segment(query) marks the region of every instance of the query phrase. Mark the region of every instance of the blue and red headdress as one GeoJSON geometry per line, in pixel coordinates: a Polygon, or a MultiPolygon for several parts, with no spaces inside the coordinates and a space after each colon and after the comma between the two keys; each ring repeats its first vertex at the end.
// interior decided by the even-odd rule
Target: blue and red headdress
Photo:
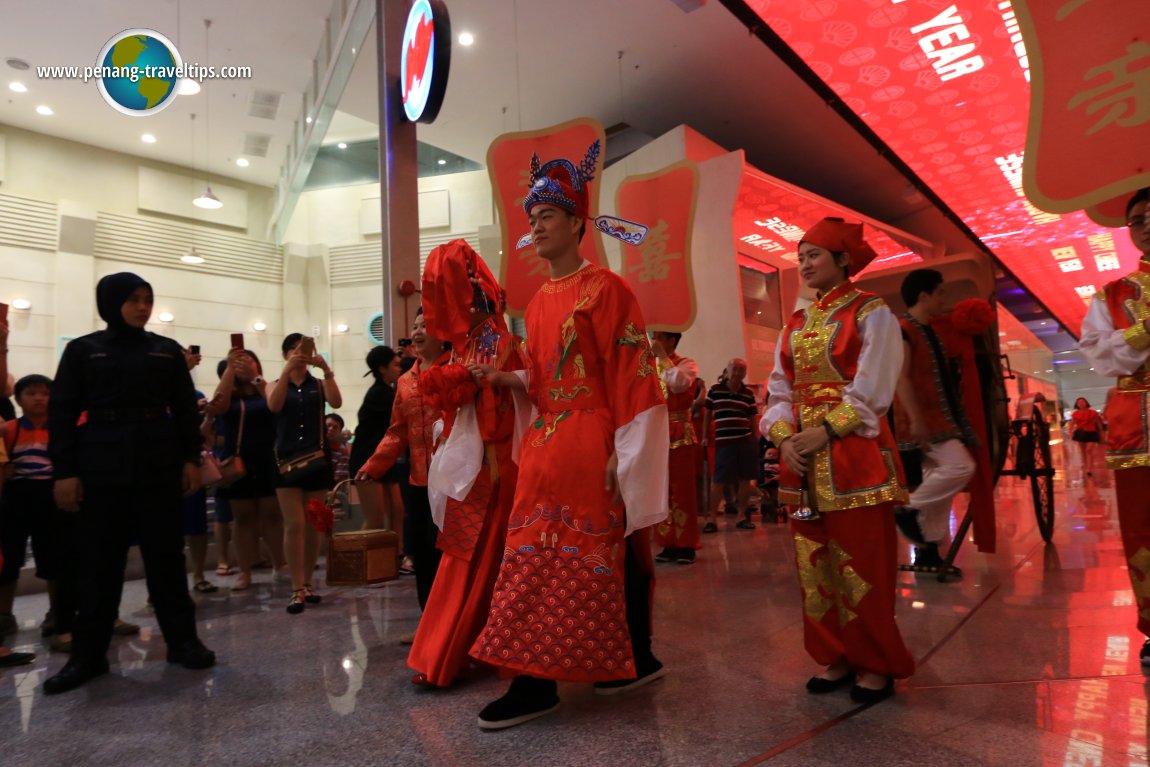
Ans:
{"type": "MultiPolygon", "coordinates": [[[[524,200],[523,207],[528,215],[536,205],[547,204],[563,209],[580,219],[589,218],[589,193],[588,184],[593,180],[601,149],[600,141],[596,140],[589,148],[584,158],[578,166],[564,158],[553,159],[542,165],[537,154],[533,154],[531,162],[531,188],[524,200]]],[[[593,227],[602,233],[632,245],[640,245],[649,230],[647,226],[611,216],[599,215],[590,222],[593,227]]],[[[527,247],[532,240],[529,232],[516,242],[516,249],[527,247]]]]}
{"type": "Polygon", "coordinates": [[[549,204],[563,209],[579,218],[587,218],[589,210],[589,194],[588,185],[593,179],[601,147],[597,139],[589,148],[582,162],[577,166],[566,158],[553,159],[541,165],[537,154],[533,154],[531,162],[531,188],[524,201],[524,209],[529,215],[532,208],[541,204],[549,204]]]}

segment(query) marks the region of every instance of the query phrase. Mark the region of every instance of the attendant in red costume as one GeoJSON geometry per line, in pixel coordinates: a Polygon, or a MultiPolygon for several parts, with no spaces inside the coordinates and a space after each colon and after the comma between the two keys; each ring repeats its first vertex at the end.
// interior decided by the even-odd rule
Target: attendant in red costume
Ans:
{"type": "Polygon", "coordinates": [[[660,381],[667,399],[670,435],[669,467],[669,512],[667,518],[656,527],[656,542],[664,548],[655,557],[656,561],[689,564],[695,562],[695,553],[699,543],[698,512],[695,474],[700,448],[699,439],[691,420],[691,410],[696,397],[697,366],[694,360],[678,355],[677,348],[681,337],[680,333],[656,331],[652,333],[652,350],[656,357],[660,381]]]}
{"type": "MultiPolygon", "coordinates": [[[[422,391],[422,378],[426,372],[450,361],[450,344],[426,331],[422,307],[417,313],[412,330],[413,345],[418,355],[416,364],[398,379],[390,426],[371,457],[361,468],[356,479],[380,480],[394,465],[406,449],[410,457],[410,489],[404,494],[405,524],[410,534],[417,593],[420,609],[426,606],[440,562],[440,554],[436,546],[437,532],[432,520],[427,490],[429,466],[434,445],[434,425],[440,418],[440,410],[422,391]]],[[[402,644],[411,644],[414,636],[405,636],[400,639],[402,644]]]]}
{"type": "Polygon", "coordinates": [[[486,621],[496,576],[500,567],[518,469],[512,458],[515,412],[511,390],[477,385],[466,365],[486,364],[504,372],[524,369],[520,340],[509,332],[502,315],[501,290],[482,258],[461,239],[433,249],[427,260],[422,279],[422,301],[428,334],[450,341],[456,353],[451,363],[426,370],[421,380],[423,393],[440,407],[446,425],[440,446],[432,458],[428,481],[432,517],[440,531],[437,542],[443,557],[407,662],[416,673],[413,683],[448,687],[468,662],[468,652],[486,621]]]}
{"type": "Polygon", "coordinates": [[[598,693],[612,694],[652,681],[664,673],[650,649],[650,595],[653,582],[650,543],[643,530],[667,516],[667,475],[668,417],[638,304],[625,282],[609,270],[583,261],[577,248],[585,228],[596,144],[578,168],[565,158],[532,165],[532,187],[524,203],[537,253],[548,263],[551,278],[531,300],[526,312],[528,369],[511,375],[480,366],[473,369],[479,379],[527,391],[535,412],[522,441],[519,476],[501,570],[496,584],[488,622],[471,652],[477,659],[517,674],[507,693],[480,712],[479,727],[489,730],[510,727],[553,711],[558,705],[556,681],[594,682],[598,693]]]}
{"type": "MultiPolygon", "coordinates": [[[[1150,492],[1150,446],[1147,442],[1146,422],[1150,417],[1150,249],[1150,229],[1147,225],[1148,189],[1143,189],[1133,196],[1127,205],[1127,220],[1132,242],[1143,253],[1136,271],[1107,285],[1095,296],[1083,322],[1080,345],[1099,374],[1117,377],[1117,390],[1109,397],[1105,410],[1107,429],[1106,463],[1115,473],[1115,488],[1121,534],[1138,613],[1138,630],[1150,637],[1150,492]]],[[[1150,666],[1150,640],[1146,640],[1140,654],[1142,666],[1150,666]]]]}
{"type": "Polygon", "coordinates": [[[804,600],[804,641],[808,653],[827,668],[806,683],[809,693],[826,693],[854,682],[850,695],[855,702],[874,703],[894,693],[893,679],[911,676],[915,666],[895,623],[895,586],[897,550],[893,504],[907,500],[894,440],[884,416],[891,404],[904,356],[898,322],[880,297],[860,291],[848,280],[876,256],[862,238],[862,226],[827,217],[810,229],[799,244],[799,270],[805,284],[817,291],[817,301],[789,318],[776,353],[776,364],[768,383],[768,407],[759,428],[781,451],[779,503],[790,505],[797,563],[804,600]]]}

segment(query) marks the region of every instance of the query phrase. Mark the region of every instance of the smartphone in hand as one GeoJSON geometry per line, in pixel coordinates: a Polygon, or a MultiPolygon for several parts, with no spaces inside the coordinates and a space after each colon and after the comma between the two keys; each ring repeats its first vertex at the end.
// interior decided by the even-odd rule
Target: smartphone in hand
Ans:
{"type": "Polygon", "coordinates": [[[301,353],[310,359],[316,355],[316,350],[315,341],[313,337],[304,336],[301,341],[299,349],[301,353]]]}
{"type": "Polygon", "coordinates": [[[244,339],[242,333],[231,333],[231,347],[233,350],[244,349],[244,339]]]}
{"type": "Polygon", "coordinates": [[[9,309],[9,305],[6,303],[0,303],[0,321],[7,322],[9,309]]]}
{"type": "Polygon", "coordinates": [[[201,353],[199,345],[189,345],[189,352],[193,355],[198,355],[201,353]]]}

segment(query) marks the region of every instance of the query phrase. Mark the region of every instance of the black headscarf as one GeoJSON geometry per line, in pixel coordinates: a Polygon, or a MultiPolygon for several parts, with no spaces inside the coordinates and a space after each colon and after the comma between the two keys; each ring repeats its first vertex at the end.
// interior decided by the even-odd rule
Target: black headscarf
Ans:
{"type": "Polygon", "coordinates": [[[124,321],[121,308],[136,288],[145,287],[152,292],[152,286],[141,277],[133,273],[122,272],[102,277],[97,286],[96,297],[98,312],[101,318],[107,322],[109,329],[124,332],[143,332],[141,330],[133,328],[124,321]]]}

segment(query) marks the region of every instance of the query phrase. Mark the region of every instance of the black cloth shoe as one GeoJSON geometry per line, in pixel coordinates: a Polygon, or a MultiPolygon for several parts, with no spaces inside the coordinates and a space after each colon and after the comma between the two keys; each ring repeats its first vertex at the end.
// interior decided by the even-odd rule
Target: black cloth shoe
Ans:
{"type": "Polygon", "coordinates": [[[680,564],[693,564],[696,560],[696,552],[694,548],[683,548],[678,550],[675,561],[680,564]]]}
{"type": "Polygon", "coordinates": [[[708,521],[710,522],[706,522],[702,529],[702,533],[714,533],[718,532],[718,527],[716,523],[712,521],[708,521]]]}
{"type": "Polygon", "coordinates": [[[851,688],[850,696],[851,700],[857,703],[870,705],[880,702],[892,696],[895,690],[894,682],[893,678],[888,678],[887,683],[881,688],[875,689],[862,687],[856,684],[851,688]]]}
{"type": "Polygon", "coordinates": [[[7,668],[14,667],[31,663],[36,657],[34,653],[18,652],[11,652],[5,655],[0,655],[0,668],[7,668]]]}
{"type": "Polygon", "coordinates": [[[639,674],[636,678],[594,683],[595,694],[605,696],[618,695],[639,688],[664,677],[667,672],[662,663],[653,657],[648,661],[637,665],[639,674]]]}
{"type": "Polygon", "coordinates": [[[1140,653],[1140,661],[1142,666],[1146,667],[1150,666],[1150,639],[1147,639],[1144,643],[1140,653]]]}
{"type": "Polygon", "coordinates": [[[896,524],[899,530],[909,541],[919,544],[925,544],[926,540],[918,520],[918,509],[907,506],[901,506],[895,509],[895,518],[896,524]]]}
{"type": "Polygon", "coordinates": [[[824,694],[833,692],[854,682],[854,674],[848,670],[843,676],[837,679],[828,679],[816,676],[810,678],[806,684],[806,689],[808,693],[815,694],[824,694]]]}
{"type": "Polygon", "coordinates": [[[76,688],[99,676],[108,673],[109,665],[106,659],[90,660],[86,661],[72,658],[56,674],[45,681],[43,685],[43,690],[46,695],[60,694],[76,688]]]}
{"type": "Polygon", "coordinates": [[[188,669],[205,669],[214,666],[216,661],[216,654],[204,646],[200,639],[191,639],[183,642],[174,647],[169,647],[167,654],[167,662],[180,665],[188,669]]]}
{"type": "Polygon", "coordinates": [[[738,521],[736,524],[736,528],[741,529],[752,530],[756,529],[756,526],[749,518],[738,521]]]}
{"type": "Polygon", "coordinates": [[[517,726],[555,711],[559,705],[556,681],[517,675],[513,680],[506,694],[486,706],[479,714],[478,725],[483,730],[498,730],[517,726]]]}
{"type": "Polygon", "coordinates": [[[654,558],[656,562],[673,562],[676,558],[676,550],[670,547],[666,547],[657,554],[656,554],[654,558]]]}

